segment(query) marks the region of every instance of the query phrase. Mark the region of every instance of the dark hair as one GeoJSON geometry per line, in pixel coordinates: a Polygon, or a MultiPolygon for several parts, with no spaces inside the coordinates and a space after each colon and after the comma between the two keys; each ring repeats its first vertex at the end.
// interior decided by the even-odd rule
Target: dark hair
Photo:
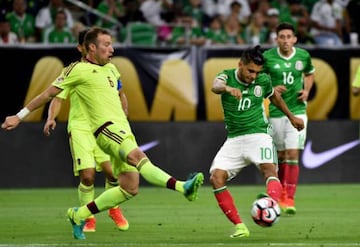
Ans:
{"type": "Polygon", "coordinates": [[[96,27],[92,27],[94,28],[90,28],[86,33],[84,39],[84,45],[87,51],[88,49],[89,51],[89,46],[91,43],[96,45],[98,44],[98,40],[97,39],[99,35],[99,34],[103,34],[111,36],[111,33],[107,30],[102,28],[96,27]]]}
{"type": "Polygon", "coordinates": [[[276,31],[277,35],[280,31],[285,30],[290,30],[294,33],[295,33],[295,29],[293,25],[289,23],[286,22],[282,22],[284,23],[281,23],[277,26],[276,31]]]}
{"type": "Polygon", "coordinates": [[[83,45],[86,33],[90,30],[89,29],[85,29],[81,31],[78,33],[78,43],[79,45],[83,45]]]}
{"type": "Polygon", "coordinates": [[[260,45],[255,45],[257,46],[248,48],[242,53],[241,60],[244,64],[248,64],[252,62],[256,64],[257,65],[263,65],[265,61],[262,53],[260,45]]]}

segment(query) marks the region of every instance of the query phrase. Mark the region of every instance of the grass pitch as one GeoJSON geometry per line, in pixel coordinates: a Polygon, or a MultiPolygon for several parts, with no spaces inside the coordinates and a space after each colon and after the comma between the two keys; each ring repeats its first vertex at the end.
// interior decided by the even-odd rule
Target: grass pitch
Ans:
{"type": "MultiPolygon", "coordinates": [[[[67,208],[78,205],[76,188],[58,189],[0,189],[0,247],[10,246],[15,247],[61,247],[69,246],[76,247],[80,246],[99,247],[125,246],[134,247],[142,246],[147,247],[202,247],[221,246],[230,247],[291,247],[345,247],[360,246],[360,184],[328,184],[326,185],[299,185],[297,192],[297,214],[293,217],[282,215],[279,222],[271,228],[263,228],[253,223],[250,217],[250,206],[257,194],[264,190],[264,186],[228,186],[233,195],[240,213],[250,232],[250,238],[230,239],[229,234],[233,232],[233,227],[219,209],[210,187],[205,186],[200,189],[199,199],[194,202],[189,202],[179,193],[161,188],[149,187],[141,187],[139,195],[127,202],[121,205],[122,209],[130,224],[129,230],[125,232],[116,230],[114,224],[104,211],[97,215],[97,229],[95,233],[86,233],[87,240],[73,240],[70,223],[66,219],[65,215],[67,208]]],[[[101,188],[97,188],[97,194],[101,192],[101,188]]]]}

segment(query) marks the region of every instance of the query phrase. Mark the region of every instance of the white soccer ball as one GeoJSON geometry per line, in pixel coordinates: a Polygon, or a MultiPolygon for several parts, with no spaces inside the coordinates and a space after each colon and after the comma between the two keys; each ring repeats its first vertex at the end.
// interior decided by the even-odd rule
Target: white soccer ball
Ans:
{"type": "Polygon", "coordinates": [[[251,210],[251,214],[252,218],[257,225],[264,227],[268,227],[272,226],[279,221],[281,211],[279,205],[275,200],[270,197],[264,197],[259,199],[258,199],[253,202],[251,210]]]}

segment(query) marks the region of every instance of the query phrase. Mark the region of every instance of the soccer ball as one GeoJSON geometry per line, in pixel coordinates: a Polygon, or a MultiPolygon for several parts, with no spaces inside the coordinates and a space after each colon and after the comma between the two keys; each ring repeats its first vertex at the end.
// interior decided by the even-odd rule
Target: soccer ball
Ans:
{"type": "Polygon", "coordinates": [[[251,214],[252,218],[257,225],[264,227],[268,227],[272,226],[276,223],[277,223],[280,217],[280,212],[281,212],[280,208],[278,204],[275,200],[270,197],[264,197],[259,199],[258,199],[253,202],[251,210],[251,214]]]}

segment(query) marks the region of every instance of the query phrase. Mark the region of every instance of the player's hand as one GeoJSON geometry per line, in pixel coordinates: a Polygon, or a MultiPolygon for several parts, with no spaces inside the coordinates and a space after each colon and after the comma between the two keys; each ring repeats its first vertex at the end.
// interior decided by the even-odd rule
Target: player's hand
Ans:
{"type": "Polygon", "coordinates": [[[297,99],[301,101],[307,101],[309,94],[309,92],[305,90],[302,90],[298,92],[298,96],[297,99]]]}
{"type": "Polygon", "coordinates": [[[294,117],[290,119],[291,122],[294,128],[295,128],[299,131],[303,130],[304,128],[304,123],[303,119],[299,118],[294,116],[294,117]]]}
{"type": "Polygon", "coordinates": [[[280,85],[276,86],[275,85],[274,90],[276,90],[280,95],[287,90],[286,86],[280,85]]]}
{"type": "Polygon", "coordinates": [[[2,123],[1,128],[5,129],[6,130],[10,130],[14,129],[20,124],[21,120],[17,115],[14,115],[6,117],[4,122],[2,123]]]}
{"type": "Polygon", "coordinates": [[[51,120],[47,120],[45,124],[43,129],[43,133],[47,136],[50,136],[50,130],[54,130],[56,127],[56,121],[54,120],[49,119],[51,120]]]}
{"type": "Polygon", "coordinates": [[[238,99],[241,99],[242,95],[242,93],[240,89],[235,88],[227,86],[226,87],[226,92],[227,92],[238,99]]]}

